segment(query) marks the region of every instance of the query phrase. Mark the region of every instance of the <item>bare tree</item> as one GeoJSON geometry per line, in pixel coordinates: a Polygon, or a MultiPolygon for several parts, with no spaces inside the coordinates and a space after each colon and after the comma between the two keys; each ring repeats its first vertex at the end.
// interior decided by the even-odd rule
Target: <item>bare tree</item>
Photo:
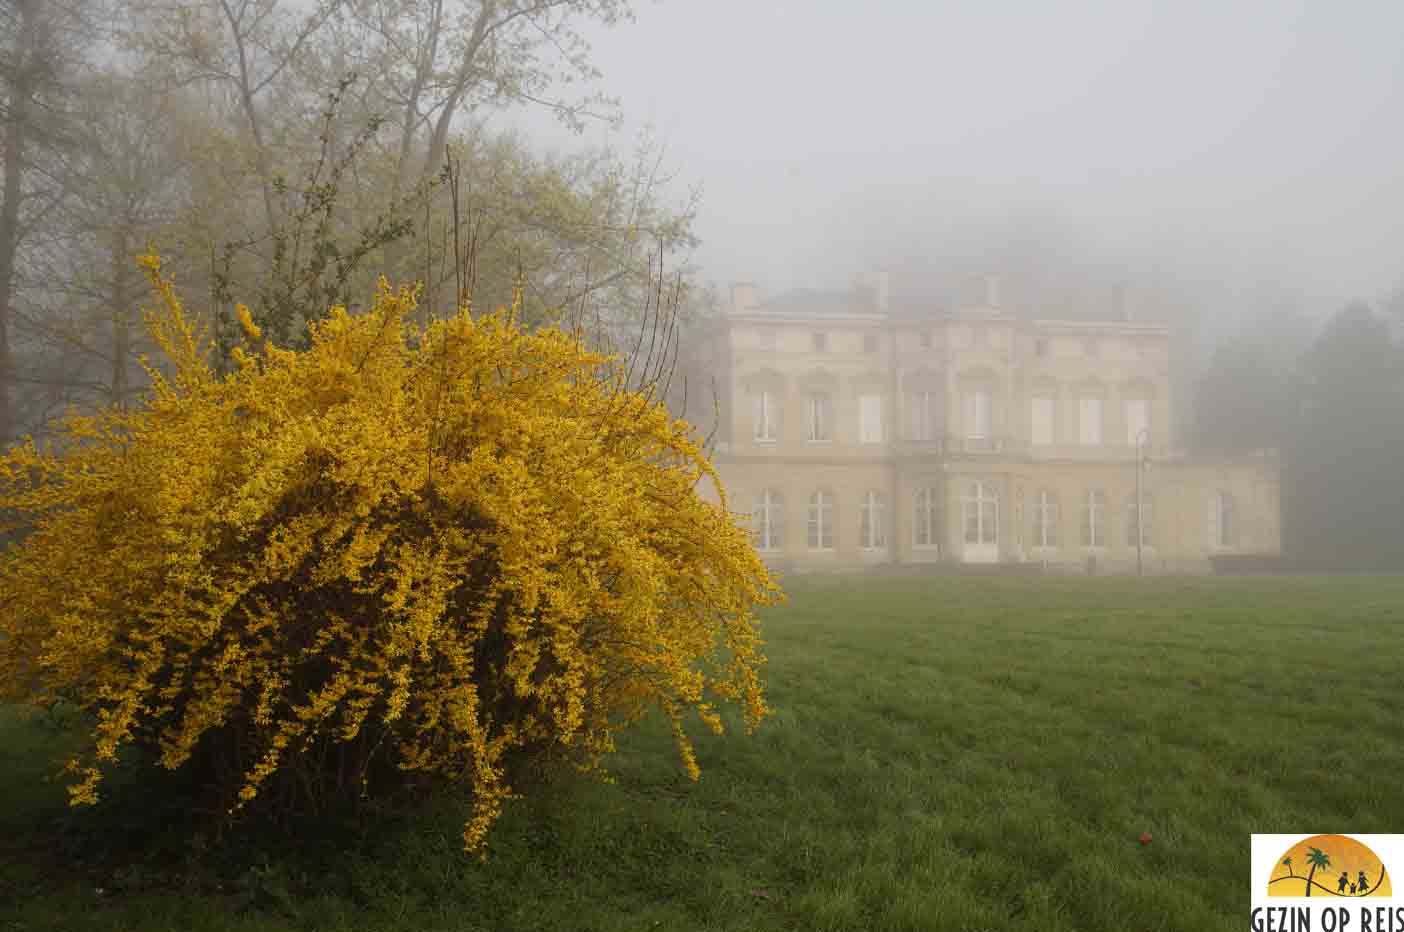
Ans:
{"type": "Polygon", "coordinates": [[[3,201],[0,205],[0,443],[7,443],[16,435],[14,321],[17,304],[17,270],[22,253],[69,194],[67,170],[73,125],[68,109],[74,79],[83,69],[85,55],[99,35],[94,25],[97,0],[14,0],[0,11],[0,163],[3,174],[3,201]]]}

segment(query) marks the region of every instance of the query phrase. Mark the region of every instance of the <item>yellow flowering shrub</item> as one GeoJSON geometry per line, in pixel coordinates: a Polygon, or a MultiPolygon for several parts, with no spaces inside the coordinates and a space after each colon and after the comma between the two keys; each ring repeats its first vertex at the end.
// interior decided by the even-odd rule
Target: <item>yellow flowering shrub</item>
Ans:
{"type": "Polygon", "coordinates": [[[230,374],[219,375],[154,255],[142,260],[161,300],[147,323],[167,359],[141,409],[67,418],[57,444],[18,444],[0,459],[0,512],[19,537],[0,562],[0,686],[9,699],[74,701],[96,716],[89,755],[69,763],[73,804],[95,802],[102,774],[123,744],[146,748],[168,769],[200,765],[230,814],[247,805],[297,812],[402,791],[428,779],[466,785],[474,802],[464,844],[478,850],[511,790],[511,764],[527,752],[560,751],[588,768],[610,751],[616,730],[656,707],[672,718],[683,764],[695,779],[698,770],[683,725],[691,713],[719,732],[718,699],[738,703],[749,729],[767,713],[757,672],[763,662],[752,610],[781,596],[726,506],[707,503],[694,492],[700,479],[717,480],[694,431],[646,394],[627,389],[622,366],[557,330],[528,334],[514,326],[511,308],[474,318],[468,309],[424,329],[412,324],[416,293],[380,284],[372,311],[356,317],[333,307],[304,352],[269,346],[241,308],[246,338],[230,374]]]}

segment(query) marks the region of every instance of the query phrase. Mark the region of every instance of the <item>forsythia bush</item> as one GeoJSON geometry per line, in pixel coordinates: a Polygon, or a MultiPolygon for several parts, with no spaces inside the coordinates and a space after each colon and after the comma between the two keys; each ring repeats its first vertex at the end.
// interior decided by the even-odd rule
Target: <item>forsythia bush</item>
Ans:
{"type": "Polygon", "coordinates": [[[422,329],[410,324],[416,294],[380,283],[373,311],[356,317],[334,307],[303,353],[267,345],[242,307],[247,344],[234,352],[235,372],[219,376],[154,255],[142,259],[162,302],[147,323],[169,361],[167,376],[149,366],[155,389],[141,410],[68,417],[57,445],[19,444],[0,459],[0,511],[21,535],[0,563],[0,691],[34,702],[68,698],[96,715],[91,753],[69,763],[74,804],[95,802],[103,768],[125,743],[148,749],[165,768],[198,767],[228,814],[248,804],[293,813],[403,790],[429,779],[471,786],[473,809],[464,844],[478,850],[510,790],[511,763],[527,752],[559,751],[590,767],[611,749],[614,732],[654,706],[671,716],[684,766],[695,779],[698,770],[682,723],[689,712],[719,732],[716,698],[738,702],[749,728],[767,713],[756,671],[762,662],[752,609],[780,594],[724,505],[708,504],[693,491],[713,471],[692,430],[646,394],[626,390],[620,366],[559,331],[524,334],[506,309],[475,318],[467,310],[422,329]]]}

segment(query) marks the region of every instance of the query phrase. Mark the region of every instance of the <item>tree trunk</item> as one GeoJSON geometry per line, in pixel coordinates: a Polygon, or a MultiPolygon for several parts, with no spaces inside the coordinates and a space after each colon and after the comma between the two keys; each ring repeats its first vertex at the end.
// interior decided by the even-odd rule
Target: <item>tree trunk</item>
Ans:
{"type": "Polygon", "coordinates": [[[13,376],[10,336],[16,259],[20,243],[19,213],[27,131],[33,92],[30,56],[33,51],[39,0],[17,0],[16,11],[19,22],[14,54],[13,78],[3,152],[3,204],[0,208],[0,446],[6,445],[14,438],[15,419],[10,392],[13,376]]]}
{"type": "Polygon", "coordinates": [[[1305,896],[1311,897],[1312,893],[1312,879],[1317,868],[1315,864],[1313,864],[1306,879],[1306,889],[1305,896]]]}
{"type": "Polygon", "coordinates": [[[113,350],[111,391],[111,404],[125,410],[128,390],[127,376],[130,345],[128,278],[131,263],[129,259],[125,233],[119,229],[113,233],[112,254],[112,279],[111,310],[113,325],[113,350]]]}

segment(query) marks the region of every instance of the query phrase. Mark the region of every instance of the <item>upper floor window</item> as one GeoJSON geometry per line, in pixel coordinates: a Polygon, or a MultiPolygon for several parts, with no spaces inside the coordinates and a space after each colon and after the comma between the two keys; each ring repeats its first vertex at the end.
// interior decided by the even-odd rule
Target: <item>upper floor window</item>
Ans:
{"type": "Polygon", "coordinates": [[[966,438],[973,440],[984,440],[990,438],[990,393],[985,389],[975,389],[965,397],[965,418],[966,438]]]}
{"type": "Polygon", "coordinates": [[[783,549],[783,498],[779,492],[768,489],[762,491],[755,501],[752,513],[752,537],[754,546],[760,550],[775,551],[783,549]]]}
{"type": "Polygon", "coordinates": [[[913,510],[913,543],[914,547],[929,548],[939,546],[940,536],[940,514],[941,502],[939,489],[932,487],[917,489],[914,497],[913,510]]]}
{"type": "Polygon", "coordinates": [[[932,342],[930,331],[923,330],[918,333],[918,340],[920,348],[924,350],[931,348],[932,342]]]}
{"type": "Polygon", "coordinates": [[[1046,358],[1049,354],[1049,342],[1047,338],[1040,337],[1035,339],[1034,346],[1035,356],[1039,358],[1046,358]]]}
{"type": "Polygon", "coordinates": [[[861,506],[860,521],[860,546],[865,550],[880,550],[886,547],[884,520],[885,503],[880,492],[869,490],[864,495],[861,506]]]}
{"type": "Polygon", "coordinates": [[[833,550],[834,514],[833,500],[830,493],[820,490],[811,494],[809,502],[807,532],[807,543],[810,550],[833,550]]]}
{"type": "Polygon", "coordinates": [[[875,353],[878,349],[878,338],[876,334],[863,334],[863,349],[864,353],[875,353]]]}
{"type": "Polygon", "coordinates": [[[1096,338],[1089,337],[1084,342],[1084,352],[1089,357],[1095,358],[1099,356],[1099,344],[1096,338]]]}
{"type": "Polygon", "coordinates": [[[1127,433],[1127,444],[1133,446],[1149,442],[1149,402],[1144,399],[1129,399],[1124,402],[1124,409],[1127,433]],[[1145,438],[1141,436],[1145,431],[1145,438]]]}
{"type": "Polygon", "coordinates": [[[1209,527],[1211,547],[1218,549],[1231,548],[1234,544],[1236,530],[1233,498],[1227,491],[1219,490],[1214,492],[1209,501],[1209,527]]]}
{"type": "Polygon", "coordinates": [[[758,333],[758,342],[761,349],[767,351],[774,351],[777,347],[777,331],[773,328],[762,328],[758,333]]]}
{"type": "Polygon", "coordinates": [[[919,442],[930,442],[939,438],[942,417],[941,396],[938,392],[927,390],[920,390],[908,394],[908,414],[910,429],[908,439],[919,442]]]}
{"type": "Polygon", "coordinates": [[[1148,493],[1142,492],[1139,504],[1134,494],[1127,504],[1127,547],[1146,546],[1153,546],[1154,508],[1153,497],[1148,493]]]}
{"type": "Polygon", "coordinates": [[[832,440],[832,396],[825,392],[815,392],[808,396],[806,404],[806,415],[807,441],[812,442],[826,442],[832,440]]]}
{"type": "Polygon", "coordinates": [[[1034,523],[1033,546],[1047,548],[1056,547],[1058,543],[1058,523],[1059,513],[1057,495],[1050,490],[1044,489],[1039,491],[1034,506],[1034,523]]]}
{"type": "Polygon", "coordinates": [[[1050,397],[1033,397],[1031,401],[1031,442],[1035,445],[1052,445],[1054,441],[1054,418],[1055,412],[1054,399],[1050,397]]]}
{"type": "Polygon", "coordinates": [[[812,333],[812,343],[814,351],[819,352],[825,352],[828,348],[828,334],[823,331],[816,331],[812,333]]]}
{"type": "Polygon", "coordinates": [[[873,393],[859,395],[860,433],[860,443],[881,443],[883,440],[881,395],[873,393]]]}
{"type": "Polygon", "coordinates": [[[1102,441],[1102,435],[1103,403],[1101,398],[1093,397],[1085,397],[1080,400],[1079,417],[1079,440],[1082,445],[1100,445],[1102,441]]]}
{"type": "Polygon", "coordinates": [[[781,410],[776,393],[768,389],[763,389],[755,392],[752,396],[753,439],[757,442],[768,443],[775,442],[778,438],[780,430],[780,416],[781,410]]]}
{"type": "Polygon", "coordinates": [[[1083,511],[1082,538],[1083,545],[1089,547],[1101,547],[1106,546],[1104,526],[1105,521],[1106,493],[1098,489],[1089,489],[1086,494],[1083,511]]]}

